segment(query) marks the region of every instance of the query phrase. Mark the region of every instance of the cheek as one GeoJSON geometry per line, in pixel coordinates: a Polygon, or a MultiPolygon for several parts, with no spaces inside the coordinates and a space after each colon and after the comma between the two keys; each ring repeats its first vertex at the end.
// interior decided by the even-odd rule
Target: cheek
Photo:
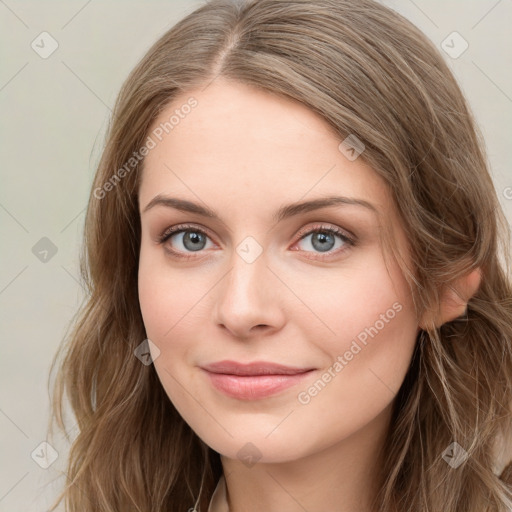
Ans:
{"type": "Polygon", "coordinates": [[[391,405],[401,386],[410,364],[416,340],[416,324],[413,317],[404,309],[396,312],[395,318],[388,318],[388,323],[382,320],[360,330],[360,335],[339,337],[338,344],[329,346],[331,364],[323,368],[315,380],[299,390],[298,401],[301,405],[304,417],[321,418],[326,426],[317,442],[324,444],[349,436],[369,423],[391,405]]]}
{"type": "Polygon", "coordinates": [[[328,352],[338,354],[347,349],[353,339],[358,337],[362,343],[373,334],[376,335],[375,328],[381,333],[388,333],[380,338],[391,337],[407,317],[407,329],[414,331],[415,325],[413,305],[408,286],[397,266],[389,266],[389,273],[379,250],[369,251],[360,258],[350,260],[346,266],[323,273],[317,272],[314,279],[311,273],[295,280],[297,294],[304,298],[304,303],[314,315],[313,322],[311,314],[299,316],[294,321],[301,321],[302,329],[309,334],[310,339],[314,339],[314,331],[317,337],[321,336],[328,352]]]}
{"type": "Polygon", "coordinates": [[[165,322],[165,302],[167,298],[164,292],[165,288],[162,281],[159,277],[158,266],[153,262],[150,254],[142,248],[140,256],[138,275],[138,286],[139,302],[142,315],[147,334],[150,339],[161,337],[156,334],[161,331],[165,322]]]}
{"type": "MultiPolygon", "coordinates": [[[[140,308],[147,336],[162,351],[166,350],[165,340],[172,332],[172,328],[179,313],[180,305],[176,292],[176,283],[171,283],[171,277],[157,260],[153,251],[142,249],[140,257],[138,276],[138,287],[140,308]]],[[[180,297],[182,303],[184,298],[181,292],[180,297]]],[[[161,359],[155,361],[156,367],[161,359]]]]}
{"type": "Polygon", "coordinates": [[[209,302],[208,291],[213,289],[215,282],[215,278],[208,274],[208,269],[199,270],[195,269],[171,267],[165,257],[156,250],[146,250],[142,249],[140,257],[138,276],[139,304],[147,336],[159,349],[163,357],[159,357],[154,363],[157,369],[165,362],[166,368],[170,371],[174,361],[183,360],[192,363],[196,346],[200,341],[197,335],[205,325],[205,319],[208,315],[207,309],[209,302]],[[194,279],[190,277],[194,272],[194,279]]]}
{"type": "Polygon", "coordinates": [[[183,390],[183,382],[190,386],[191,377],[187,366],[181,363],[186,360],[190,350],[190,332],[187,337],[185,330],[190,323],[190,316],[193,312],[192,305],[198,301],[197,292],[193,291],[179,272],[170,272],[163,261],[159,261],[158,255],[153,252],[141,250],[138,277],[139,303],[147,336],[158,348],[159,352],[158,357],[154,358],[153,363],[161,383],[168,397],[178,411],[185,418],[190,414],[190,398],[183,390]]]}
{"type": "Polygon", "coordinates": [[[326,356],[326,364],[320,377],[322,381],[314,385],[310,392],[305,388],[302,402],[314,401],[327,407],[329,402],[338,402],[346,412],[350,410],[355,418],[363,405],[372,414],[387,404],[400,387],[409,366],[418,333],[418,325],[409,288],[398,267],[389,266],[389,274],[383,259],[376,256],[366,260],[363,266],[332,276],[327,293],[325,288],[308,292],[308,304],[322,322],[315,320],[313,327],[310,316],[301,321],[301,330],[310,341],[318,346],[326,356]],[[318,336],[322,325],[328,327],[328,336],[318,336]]]}
{"type": "Polygon", "coordinates": [[[190,284],[183,273],[178,270],[171,270],[165,260],[165,256],[160,248],[148,248],[142,247],[140,255],[138,274],[138,288],[140,308],[148,337],[162,342],[179,319],[185,316],[186,312],[192,307],[188,304],[193,302],[198,293],[190,284]]]}

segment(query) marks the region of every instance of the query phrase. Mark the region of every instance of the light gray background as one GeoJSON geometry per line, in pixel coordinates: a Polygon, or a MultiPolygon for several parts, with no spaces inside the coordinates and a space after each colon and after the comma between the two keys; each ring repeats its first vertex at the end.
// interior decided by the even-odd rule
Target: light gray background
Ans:
{"type": "MultiPolygon", "coordinates": [[[[78,282],[78,259],[85,209],[110,110],[120,87],[129,72],[153,42],[177,21],[203,3],[195,0],[139,1],[30,1],[0,0],[0,38],[1,42],[0,103],[2,126],[2,155],[0,203],[0,235],[2,239],[2,264],[0,268],[0,309],[2,316],[0,415],[0,511],[45,511],[62,484],[66,444],[56,446],[60,457],[47,469],[42,469],[30,455],[46,437],[49,402],[47,387],[49,364],[83,295],[78,282]],[[30,45],[44,31],[50,33],[60,46],[51,56],[43,60],[30,45]],[[39,261],[31,249],[43,237],[48,237],[57,248],[57,253],[46,262],[39,261]]],[[[509,220],[512,216],[512,175],[509,159],[512,119],[512,35],[509,28],[512,17],[512,2],[508,0],[397,0],[383,2],[406,16],[429,36],[439,48],[448,35],[457,30],[470,45],[457,60],[443,53],[455,73],[483,131],[497,191],[509,220]]]]}

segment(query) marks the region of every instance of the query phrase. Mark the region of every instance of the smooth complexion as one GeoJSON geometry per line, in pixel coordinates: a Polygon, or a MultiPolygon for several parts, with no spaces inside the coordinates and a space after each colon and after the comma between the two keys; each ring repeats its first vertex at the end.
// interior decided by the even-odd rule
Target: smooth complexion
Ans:
{"type": "Polygon", "coordinates": [[[391,406],[408,370],[419,328],[407,282],[394,262],[386,267],[379,237],[379,223],[388,223],[395,231],[404,259],[408,261],[407,241],[389,192],[381,178],[361,158],[351,161],[337,148],[341,141],[323,119],[300,103],[237,83],[218,78],[205,89],[190,90],[175,99],[154,123],[156,127],[192,95],[199,105],[146,156],[139,195],[142,233],[139,274],[139,300],[148,337],[162,352],[153,362],[165,391],[183,418],[204,442],[221,454],[231,511],[369,511],[369,499],[376,491],[376,473],[381,462],[379,451],[389,427],[391,406]],[[242,362],[265,361],[315,369],[306,379],[272,396],[254,400],[231,398],[214,387],[200,366],[226,359],[242,362]],[[298,403],[297,394],[307,389],[348,349],[359,333],[370,327],[397,302],[403,307],[308,404],[298,403]],[[355,198],[371,203],[376,211],[359,205],[339,204],[274,220],[276,213],[282,206],[332,196],[355,198]],[[217,212],[219,219],[177,209],[154,200],[157,195],[185,200],[217,212]],[[250,236],[249,251],[261,248],[261,254],[250,264],[236,250],[250,236]],[[242,448],[253,451],[257,463],[249,467],[237,455],[242,448]],[[171,227],[190,230],[188,241],[181,230],[160,244],[159,238],[171,227]],[[353,244],[337,234],[321,239],[320,229],[334,229],[353,240],[353,244]]]}

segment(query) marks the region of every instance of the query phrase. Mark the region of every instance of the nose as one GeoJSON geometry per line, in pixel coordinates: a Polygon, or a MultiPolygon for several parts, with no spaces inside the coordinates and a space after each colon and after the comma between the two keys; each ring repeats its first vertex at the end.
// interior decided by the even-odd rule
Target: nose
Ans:
{"type": "Polygon", "coordinates": [[[254,261],[250,263],[246,261],[236,253],[234,253],[230,269],[217,286],[217,293],[214,310],[214,322],[220,327],[227,330],[232,336],[241,339],[246,339],[255,335],[259,336],[277,331],[284,325],[285,319],[283,304],[283,285],[267,265],[267,261],[263,253],[254,261]]]}

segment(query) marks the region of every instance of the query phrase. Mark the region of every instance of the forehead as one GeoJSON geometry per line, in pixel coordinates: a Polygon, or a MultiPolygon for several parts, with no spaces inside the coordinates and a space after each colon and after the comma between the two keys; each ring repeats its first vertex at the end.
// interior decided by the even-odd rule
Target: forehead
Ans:
{"type": "Polygon", "coordinates": [[[384,215],[391,205],[389,193],[381,177],[359,157],[352,162],[338,149],[342,139],[323,118],[299,102],[239,83],[217,79],[204,90],[198,89],[181,94],[173,100],[154,122],[148,133],[157,143],[145,158],[139,195],[142,209],[156,194],[166,193],[203,200],[216,210],[221,207],[235,215],[268,209],[271,214],[280,204],[330,195],[340,195],[359,198],[373,203],[384,215]],[[192,97],[195,103],[193,108],[186,107],[192,97]]]}

